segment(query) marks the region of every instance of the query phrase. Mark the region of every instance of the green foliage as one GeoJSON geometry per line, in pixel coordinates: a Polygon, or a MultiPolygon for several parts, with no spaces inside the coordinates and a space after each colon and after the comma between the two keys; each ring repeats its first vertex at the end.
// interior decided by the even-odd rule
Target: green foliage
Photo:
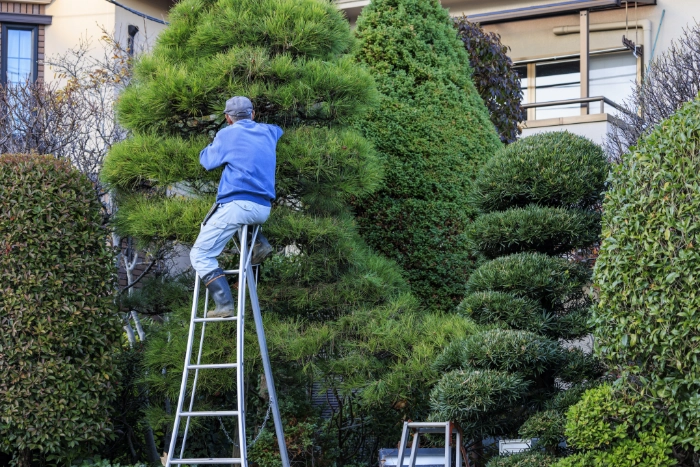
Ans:
{"type": "Polygon", "coordinates": [[[494,434],[498,435],[510,432],[518,422],[520,417],[517,413],[505,413],[503,407],[515,407],[526,395],[531,383],[517,373],[510,373],[493,370],[468,370],[453,370],[443,376],[434,387],[430,396],[431,420],[451,420],[459,423],[467,439],[481,439],[494,434]]]}
{"type": "Polygon", "coordinates": [[[562,412],[555,410],[547,410],[535,414],[529,418],[519,429],[519,435],[525,439],[537,439],[536,446],[541,446],[545,448],[550,452],[554,452],[558,446],[564,439],[564,433],[566,418],[562,412]]]}
{"type": "Polygon", "coordinates": [[[700,408],[700,367],[697,362],[700,352],[697,343],[700,338],[700,316],[695,281],[700,265],[698,246],[700,163],[700,100],[687,104],[640,142],[614,171],[610,180],[612,188],[604,203],[603,240],[594,278],[600,290],[600,302],[593,312],[598,352],[627,380],[631,390],[637,391],[654,404],[655,410],[664,421],[676,451],[700,452],[700,420],[697,415],[700,408]]]}
{"type": "MultiPolygon", "coordinates": [[[[205,172],[198,166],[197,153],[223,124],[224,101],[233,95],[247,95],[253,100],[257,120],[281,125],[285,132],[277,145],[276,199],[263,230],[277,251],[260,270],[259,295],[285,429],[286,442],[294,463],[341,465],[372,462],[376,454],[370,443],[395,444],[402,419],[427,417],[427,392],[437,376],[430,365],[443,346],[476,331],[477,325],[462,316],[422,313],[395,261],[374,253],[359,235],[348,203],[373,193],[382,183],[385,162],[362,135],[344,124],[360,119],[377,101],[376,85],[367,70],[347,55],[354,47],[350,27],[333,3],[323,0],[181,0],[172,10],[169,27],[160,35],[152,53],[136,60],[133,84],[120,96],[119,120],[134,134],[110,150],[102,176],[116,193],[120,205],[113,223],[119,234],[133,236],[142,244],[170,241],[190,244],[196,238],[201,221],[214,199],[219,171],[205,172]],[[311,397],[325,394],[338,401],[329,420],[322,418],[311,397]]],[[[153,281],[121,303],[146,313],[168,313],[167,318],[153,325],[145,349],[143,379],[150,402],[146,415],[156,434],[164,435],[173,420],[164,407],[178,396],[190,314],[187,287],[153,281]]],[[[268,406],[255,332],[246,330],[246,426],[260,426],[268,406]]],[[[229,409],[235,402],[235,379],[230,372],[200,372],[195,409],[229,409]]],[[[217,419],[192,421],[187,454],[197,458],[230,454],[231,446],[217,419]]],[[[231,326],[209,326],[201,363],[235,361],[235,341],[231,326]]],[[[280,465],[274,437],[264,431],[253,452],[262,467],[280,465]]],[[[219,259],[224,268],[237,262],[236,255],[227,251],[219,259]]],[[[462,212],[450,204],[458,223],[462,212]]],[[[424,215],[425,207],[419,204],[415,215],[424,215]]]]}
{"type": "Polygon", "coordinates": [[[579,248],[587,247],[598,240],[600,232],[600,216],[598,212],[582,211],[529,205],[524,208],[516,208],[481,215],[469,226],[469,236],[472,242],[472,247],[488,258],[492,258],[517,252],[530,251],[542,252],[551,255],[560,255],[579,248]]]}
{"type": "Polygon", "coordinates": [[[512,455],[493,458],[488,462],[487,467],[547,467],[552,466],[555,461],[555,458],[547,454],[534,451],[536,452],[525,452],[512,455]]]}
{"type": "Polygon", "coordinates": [[[581,467],[591,465],[654,466],[677,466],[677,460],[672,457],[672,438],[666,431],[663,420],[655,413],[656,409],[650,400],[628,391],[617,390],[610,385],[603,385],[585,392],[580,402],[569,409],[566,424],[566,435],[570,444],[575,448],[587,451],[559,461],[556,467],[581,467]]]}
{"type": "MultiPolygon", "coordinates": [[[[515,390],[508,398],[501,392],[509,388],[499,379],[484,379],[465,389],[457,379],[444,377],[433,392],[433,416],[437,418],[452,416],[468,427],[467,435],[476,439],[505,436],[537,438],[549,454],[563,454],[558,446],[563,438],[564,411],[577,400],[582,390],[602,375],[605,369],[597,358],[578,349],[564,347],[563,341],[578,339],[590,333],[588,319],[591,302],[587,290],[591,276],[589,268],[568,258],[575,248],[584,252],[597,242],[600,230],[599,205],[607,164],[600,148],[584,138],[567,133],[549,133],[525,138],[502,149],[479,173],[471,197],[482,213],[467,229],[474,252],[489,259],[471,274],[465,288],[467,295],[457,309],[457,313],[471,317],[479,324],[497,328],[483,331],[451,344],[435,362],[438,369],[470,372],[488,370],[498,372],[499,378],[516,377],[528,383],[527,391],[515,390]],[[491,395],[500,404],[490,407],[479,402],[491,395]],[[470,407],[470,412],[460,411],[455,407],[470,407]],[[574,389],[569,395],[566,386],[574,389]],[[458,402],[454,395],[464,398],[458,402]]],[[[501,462],[521,462],[515,457],[501,462]]]]}
{"type": "Polygon", "coordinates": [[[568,132],[548,132],[527,137],[507,146],[485,164],[474,184],[474,191],[471,198],[475,206],[483,212],[502,211],[510,208],[527,206],[533,204],[540,206],[587,209],[598,205],[602,200],[602,195],[609,167],[602,149],[587,139],[568,132]]]}
{"type": "Polygon", "coordinates": [[[142,463],[135,464],[131,465],[123,465],[119,463],[113,463],[106,459],[101,459],[97,458],[92,460],[85,460],[78,464],[77,463],[77,467],[147,467],[147,465],[142,463]]]}
{"type": "Polygon", "coordinates": [[[588,300],[582,288],[590,279],[590,271],[583,266],[558,257],[553,257],[538,253],[518,253],[497,258],[479,267],[470,277],[466,287],[468,292],[473,293],[492,291],[507,293],[524,298],[538,301],[545,310],[559,314],[569,312],[571,306],[588,306],[588,300]]]}
{"type": "Polygon", "coordinates": [[[111,302],[114,284],[113,257],[106,244],[106,231],[102,226],[101,207],[91,182],[67,163],[48,156],[1,155],[0,160],[0,317],[4,329],[0,337],[0,451],[15,454],[14,462],[26,465],[35,457],[63,463],[77,457],[81,451],[102,443],[111,431],[110,407],[116,396],[115,382],[119,377],[114,356],[118,349],[120,332],[118,319],[111,302]]]}
{"type": "Polygon", "coordinates": [[[522,331],[496,329],[489,331],[481,332],[471,336],[464,340],[452,342],[436,360],[435,365],[439,372],[462,368],[488,369],[502,371],[517,371],[522,375],[532,379],[542,374],[547,370],[555,366],[563,359],[557,342],[533,333],[522,331]]]}
{"type": "Polygon", "coordinates": [[[359,42],[356,60],[368,66],[376,78],[381,95],[379,105],[355,124],[386,159],[386,176],[380,190],[370,196],[359,197],[354,204],[361,233],[371,246],[399,263],[403,268],[412,290],[428,306],[444,310],[452,309],[463,296],[463,284],[475,262],[469,252],[465,234],[472,212],[463,204],[480,165],[501,146],[482,100],[470,79],[469,59],[457,36],[448,13],[436,0],[376,0],[366,7],[358,19],[356,31],[359,42]]]}
{"type": "Polygon", "coordinates": [[[526,111],[521,106],[522,94],[520,78],[514,69],[512,61],[508,56],[509,47],[503,45],[500,40],[500,35],[492,32],[487,33],[478,24],[468,21],[467,16],[463,16],[455,19],[455,26],[469,56],[469,62],[473,71],[472,76],[475,86],[487,107],[489,111],[491,121],[495,126],[503,143],[513,143],[521,132],[517,124],[527,119],[526,111]]]}

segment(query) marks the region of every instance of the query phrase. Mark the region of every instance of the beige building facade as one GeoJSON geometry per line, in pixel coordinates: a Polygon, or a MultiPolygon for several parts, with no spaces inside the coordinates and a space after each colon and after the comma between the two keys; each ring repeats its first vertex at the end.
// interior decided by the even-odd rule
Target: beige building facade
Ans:
{"type": "Polygon", "coordinates": [[[95,55],[102,54],[99,41],[105,31],[116,36],[122,44],[132,44],[135,50],[144,50],[166,26],[168,12],[175,0],[27,0],[18,2],[0,2],[0,26],[2,30],[0,44],[0,83],[28,80],[54,80],[53,74],[46,62],[50,57],[59,55],[75,47],[82,41],[89,41],[95,55]]]}
{"type": "MultiPolygon", "coordinates": [[[[524,135],[545,131],[564,129],[583,135],[601,143],[613,118],[619,112],[614,105],[628,100],[635,82],[641,81],[651,59],[669,48],[672,41],[682,34],[683,29],[700,22],[700,0],[641,0],[637,2],[621,0],[442,0],[442,4],[454,16],[466,15],[471,21],[481,23],[485,30],[500,34],[504,44],[511,48],[510,55],[520,73],[525,105],[529,106],[527,121],[523,123],[524,135]],[[632,43],[623,44],[623,36],[632,43]],[[564,101],[559,106],[547,104],[564,101]]],[[[369,0],[337,0],[338,5],[353,23],[369,0]]]]}

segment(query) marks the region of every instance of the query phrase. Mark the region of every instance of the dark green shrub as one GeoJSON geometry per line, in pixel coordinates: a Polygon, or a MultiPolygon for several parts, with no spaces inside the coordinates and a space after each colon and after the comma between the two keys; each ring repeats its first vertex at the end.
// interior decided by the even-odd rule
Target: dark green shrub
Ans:
{"type": "Polygon", "coordinates": [[[501,146],[483,102],[470,79],[469,58],[457,35],[447,11],[436,0],[376,0],[366,7],[358,19],[356,32],[360,43],[355,57],[372,71],[382,94],[379,105],[356,125],[386,159],[386,176],[380,190],[370,196],[359,197],[354,204],[361,233],[371,246],[398,262],[404,269],[411,288],[426,305],[444,310],[453,308],[463,296],[463,284],[474,264],[464,234],[473,212],[464,202],[480,165],[501,146]]]}
{"type": "Polygon", "coordinates": [[[536,300],[518,297],[510,293],[491,291],[469,293],[456,309],[457,313],[467,316],[481,324],[500,324],[515,329],[520,329],[546,335],[553,330],[556,323],[556,318],[552,313],[545,310],[536,300]]]}
{"type": "Polygon", "coordinates": [[[455,19],[455,26],[469,56],[469,62],[473,71],[472,78],[476,88],[488,108],[491,121],[495,126],[503,143],[510,143],[515,141],[521,132],[518,126],[519,122],[526,120],[526,110],[521,107],[522,95],[520,79],[508,55],[509,47],[502,45],[499,34],[486,32],[477,24],[469,21],[465,15],[455,19]]]}
{"type": "Polygon", "coordinates": [[[534,378],[541,375],[547,370],[558,365],[562,358],[558,343],[547,338],[523,331],[494,329],[490,331],[480,332],[462,340],[452,342],[436,360],[434,365],[440,373],[455,369],[466,368],[472,368],[481,370],[516,371],[528,378],[534,378]]]}
{"type": "Polygon", "coordinates": [[[525,439],[538,439],[534,446],[545,448],[549,453],[554,453],[562,441],[564,441],[564,434],[566,418],[563,412],[555,410],[546,410],[535,414],[529,418],[519,429],[519,435],[525,439]]]}
{"type": "MultiPolygon", "coordinates": [[[[574,401],[562,395],[566,387],[584,387],[601,376],[605,370],[598,359],[577,349],[566,349],[562,342],[583,337],[591,331],[588,322],[591,301],[586,289],[590,284],[590,268],[569,259],[575,249],[588,250],[597,242],[600,230],[600,216],[596,211],[599,207],[607,165],[602,150],[584,138],[567,133],[550,133],[525,138],[506,147],[487,163],[478,175],[472,196],[482,213],[468,229],[471,244],[477,253],[491,259],[474,271],[465,285],[466,295],[456,312],[472,317],[481,324],[500,328],[481,332],[452,343],[436,361],[437,368],[470,371],[486,368],[499,371],[501,375],[517,375],[529,383],[528,391],[516,394],[497,408],[481,406],[478,397],[501,388],[484,380],[485,386],[466,393],[448,384],[458,384],[443,378],[432,394],[435,401],[444,400],[442,393],[459,393],[466,399],[459,404],[475,407],[464,422],[475,429],[470,433],[477,441],[487,437],[515,436],[538,437],[550,454],[562,454],[558,446],[563,436],[563,413],[574,401]]],[[[435,419],[457,414],[446,404],[432,404],[435,419]]]]}
{"type": "Polygon", "coordinates": [[[507,456],[495,457],[488,462],[487,467],[549,467],[555,462],[555,458],[544,453],[538,452],[526,452],[507,456]]]}
{"type": "Polygon", "coordinates": [[[48,156],[1,155],[0,163],[0,318],[3,328],[0,339],[0,450],[14,454],[14,463],[28,467],[34,458],[62,462],[76,458],[81,450],[102,443],[111,431],[110,407],[116,396],[115,380],[119,377],[114,359],[120,336],[119,320],[111,302],[114,288],[113,257],[106,243],[106,231],[102,225],[101,207],[91,182],[67,163],[48,156]]]}
{"type": "Polygon", "coordinates": [[[501,257],[484,264],[472,273],[465,289],[470,293],[493,291],[509,293],[519,297],[535,300],[547,311],[561,315],[571,311],[573,307],[587,307],[589,303],[582,287],[590,280],[590,270],[580,265],[561,258],[548,256],[540,253],[520,253],[501,257]]]}
{"type": "Polygon", "coordinates": [[[474,190],[471,197],[475,206],[483,212],[501,211],[515,207],[524,207],[531,204],[542,206],[584,209],[597,206],[601,201],[605,182],[609,168],[602,149],[587,139],[568,132],[550,132],[530,136],[506,147],[485,164],[474,184],[474,190]]]}
{"type": "Polygon", "coordinates": [[[530,205],[524,208],[517,208],[480,215],[469,227],[468,231],[473,247],[489,259],[517,252],[530,251],[541,252],[550,255],[559,255],[589,246],[598,240],[600,231],[600,214],[596,212],[572,210],[561,208],[544,207],[530,205]]]}
{"type": "MultiPolygon", "coordinates": [[[[611,188],[604,205],[603,240],[595,272],[595,281],[600,290],[600,302],[593,315],[598,352],[622,377],[633,391],[639,391],[641,399],[650,400],[665,423],[679,461],[689,465],[682,452],[697,456],[700,451],[700,368],[698,364],[700,332],[700,297],[697,293],[696,278],[700,269],[700,255],[697,226],[700,222],[700,102],[696,100],[687,104],[640,142],[614,171],[610,178],[611,188]]],[[[631,416],[626,422],[635,423],[631,416]]]]}
{"type": "Polygon", "coordinates": [[[503,408],[516,406],[526,395],[531,383],[517,373],[510,373],[491,370],[470,370],[454,370],[444,375],[435,386],[430,395],[431,418],[437,420],[451,420],[459,423],[467,439],[482,439],[495,433],[506,433],[522,422],[522,416],[519,412],[504,413],[503,408]]]}

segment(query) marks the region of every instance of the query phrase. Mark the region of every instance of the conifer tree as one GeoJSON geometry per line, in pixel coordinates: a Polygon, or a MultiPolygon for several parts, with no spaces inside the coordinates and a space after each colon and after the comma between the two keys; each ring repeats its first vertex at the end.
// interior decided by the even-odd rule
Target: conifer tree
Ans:
{"type": "MultiPolygon", "coordinates": [[[[233,95],[247,95],[253,100],[257,120],[281,125],[286,132],[277,145],[277,198],[263,230],[278,251],[262,267],[258,292],[262,308],[290,453],[295,459],[314,458],[342,464],[375,459],[377,443],[396,443],[399,420],[406,414],[425,413],[428,383],[434,375],[428,366],[437,351],[451,339],[474,332],[474,324],[460,317],[417,316],[417,305],[394,262],[371,252],[357,232],[347,202],[372,192],[382,179],[382,164],[367,140],[343,124],[358,119],[376,102],[376,89],[370,74],[347,55],[354,41],[348,24],[334,5],[324,0],[182,0],[171,10],[170,25],[160,36],[152,54],[144,56],[135,63],[133,83],[119,101],[119,118],[133,135],[111,149],[102,175],[116,193],[120,206],[115,219],[116,230],[144,242],[174,241],[189,245],[195,238],[201,221],[214,199],[219,172],[206,173],[198,163],[198,154],[223,124],[224,101],[233,95]],[[310,395],[327,390],[339,402],[330,419],[320,418],[320,407],[312,405],[310,395]]],[[[158,307],[173,310],[162,325],[154,326],[145,353],[151,425],[167,433],[172,422],[164,408],[178,396],[189,315],[188,306],[175,299],[158,307]]],[[[249,329],[246,353],[248,436],[254,437],[267,409],[255,339],[249,329]]],[[[234,377],[224,371],[199,375],[198,404],[213,408],[230,406],[235,396],[234,377]]],[[[189,455],[210,456],[231,447],[217,419],[193,426],[189,455]]],[[[203,363],[232,361],[235,350],[230,328],[209,326],[203,363]]],[[[269,428],[250,452],[260,465],[277,465],[275,442],[269,428]]],[[[224,267],[234,261],[230,256],[220,258],[224,267]]],[[[235,428],[226,421],[225,430],[235,434],[235,428]]]]}
{"type": "Polygon", "coordinates": [[[435,0],[374,0],[359,16],[356,29],[360,44],[356,56],[358,61],[367,65],[375,76],[381,96],[379,106],[356,124],[385,158],[387,165],[385,182],[375,194],[356,200],[355,207],[362,234],[371,246],[397,261],[404,269],[412,290],[426,305],[443,310],[452,309],[463,296],[463,285],[475,262],[469,255],[464,234],[473,212],[466,200],[472,180],[479,168],[501,145],[486,108],[470,78],[469,58],[447,11],[435,0]]]}
{"type": "Polygon", "coordinates": [[[556,132],[527,137],[506,147],[485,165],[475,181],[472,200],[482,213],[470,227],[469,236],[474,247],[489,260],[474,271],[466,285],[468,294],[457,310],[481,324],[494,326],[449,345],[435,363],[436,370],[446,373],[432,393],[433,417],[458,421],[468,437],[478,441],[495,436],[538,438],[540,444],[554,454],[563,437],[565,411],[581,393],[582,384],[595,380],[602,370],[596,359],[576,348],[565,348],[563,342],[581,338],[590,332],[587,322],[591,302],[583,288],[590,283],[590,268],[570,257],[585,251],[598,241],[600,233],[600,206],[608,166],[602,149],[584,138],[565,132],[556,132]],[[575,387],[570,393],[561,390],[562,386],[575,387]]]}

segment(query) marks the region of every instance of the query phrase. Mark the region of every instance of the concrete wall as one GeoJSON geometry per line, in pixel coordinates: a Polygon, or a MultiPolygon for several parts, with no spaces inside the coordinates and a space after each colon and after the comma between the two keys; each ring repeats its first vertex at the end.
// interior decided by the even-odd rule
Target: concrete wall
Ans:
{"type": "Polygon", "coordinates": [[[558,131],[567,131],[588,138],[597,144],[602,144],[609,129],[610,124],[608,120],[587,122],[585,121],[581,122],[581,118],[576,119],[572,118],[570,123],[564,117],[559,125],[555,124],[531,128],[523,128],[521,137],[529,136],[540,133],[558,131]]]}

